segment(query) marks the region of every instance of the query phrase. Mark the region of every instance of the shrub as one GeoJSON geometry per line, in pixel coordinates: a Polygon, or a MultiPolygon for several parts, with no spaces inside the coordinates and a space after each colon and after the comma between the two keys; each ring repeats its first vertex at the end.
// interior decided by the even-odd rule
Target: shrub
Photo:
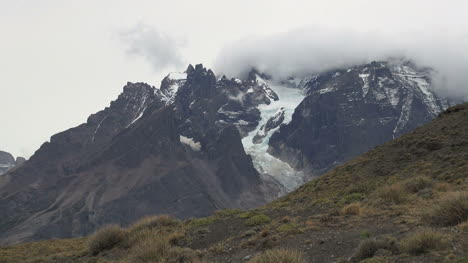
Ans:
{"type": "Polygon", "coordinates": [[[180,231],[176,232],[174,232],[168,235],[167,238],[168,241],[170,245],[178,245],[185,237],[185,233],[180,231]]]}
{"type": "Polygon", "coordinates": [[[286,233],[297,233],[302,232],[299,229],[299,225],[295,223],[286,223],[281,225],[275,229],[279,232],[286,233]]]}
{"type": "Polygon", "coordinates": [[[345,196],[341,201],[341,203],[346,204],[350,204],[350,203],[362,201],[364,199],[364,195],[361,193],[353,193],[345,196]]]}
{"type": "Polygon", "coordinates": [[[159,237],[153,236],[153,238],[148,238],[143,240],[132,247],[129,258],[131,259],[130,262],[140,263],[153,262],[159,262],[163,261],[168,254],[171,248],[168,242],[164,239],[159,237]]]}
{"type": "Polygon", "coordinates": [[[260,215],[256,215],[248,219],[245,223],[245,225],[250,226],[255,226],[260,225],[271,222],[271,219],[267,216],[262,214],[260,215]]]}
{"type": "Polygon", "coordinates": [[[97,254],[105,250],[111,249],[115,246],[123,241],[127,237],[127,232],[117,225],[109,225],[102,228],[95,233],[90,239],[88,245],[88,249],[91,254],[97,254]]]}
{"type": "Polygon", "coordinates": [[[352,257],[353,261],[357,261],[358,262],[365,259],[370,258],[372,258],[376,252],[380,249],[388,250],[392,252],[392,253],[396,253],[398,249],[397,242],[394,238],[386,237],[385,239],[379,240],[366,239],[362,241],[361,242],[358,247],[354,253],[352,257]]]}
{"type": "Polygon", "coordinates": [[[436,206],[430,211],[426,214],[426,218],[430,223],[434,225],[447,226],[453,226],[468,220],[468,193],[464,192],[465,193],[454,193],[446,197],[436,206]]]}
{"type": "Polygon", "coordinates": [[[256,214],[253,212],[242,212],[244,213],[240,213],[238,216],[238,218],[245,219],[247,219],[252,217],[256,214]]]}
{"type": "Polygon", "coordinates": [[[343,208],[342,213],[345,215],[360,215],[362,209],[360,204],[358,203],[353,203],[348,205],[343,208]]]}
{"type": "Polygon", "coordinates": [[[369,238],[371,236],[371,232],[367,230],[363,230],[360,234],[360,238],[363,239],[369,238]]]}
{"type": "Polygon", "coordinates": [[[408,194],[402,185],[398,184],[394,184],[386,187],[381,188],[378,193],[378,196],[385,202],[400,204],[406,201],[408,197],[408,194]]]}
{"type": "Polygon", "coordinates": [[[241,213],[242,211],[238,209],[226,209],[222,210],[218,210],[214,212],[215,216],[222,218],[225,217],[236,215],[241,213]]]}
{"type": "Polygon", "coordinates": [[[466,222],[461,223],[458,225],[459,229],[463,232],[468,233],[468,221],[464,221],[466,222]]]}
{"type": "Polygon", "coordinates": [[[439,250],[444,248],[446,244],[444,240],[444,236],[442,234],[429,230],[418,232],[412,235],[407,237],[402,241],[400,246],[402,250],[410,254],[418,255],[421,254],[426,253],[433,250],[439,250]]]}
{"type": "Polygon", "coordinates": [[[198,227],[208,225],[216,221],[217,220],[213,217],[208,217],[206,218],[196,218],[190,219],[188,225],[190,228],[194,227],[198,227]]]}
{"type": "Polygon", "coordinates": [[[261,254],[256,256],[250,261],[248,262],[255,263],[305,263],[306,261],[305,262],[304,256],[302,252],[291,249],[275,249],[271,250],[268,250],[265,252],[261,254]]]}
{"type": "Polygon", "coordinates": [[[405,181],[404,184],[405,187],[407,191],[411,192],[416,193],[423,189],[430,187],[432,187],[433,183],[433,181],[429,178],[422,176],[418,176],[413,178],[412,178],[405,181]]]}
{"type": "Polygon", "coordinates": [[[163,227],[168,227],[177,226],[180,222],[176,219],[170,216],[166,215],[160,215],[158,216],[149,216],[139,220],[131,226],[131,231],[138,231],[142,229],[148,228],[163,227]]]}
{"type": "Polygon", "coordinates": [[[198,257],[197,253],[193,250],[188,248],[172,247],[166,238],[159,236],[155,236],[153,235],[135,244],[130,251],[127,262],[138,263],[148,263],[159,262],[172,263],[185,262],[190,263],[201,262],[198,257]]]}

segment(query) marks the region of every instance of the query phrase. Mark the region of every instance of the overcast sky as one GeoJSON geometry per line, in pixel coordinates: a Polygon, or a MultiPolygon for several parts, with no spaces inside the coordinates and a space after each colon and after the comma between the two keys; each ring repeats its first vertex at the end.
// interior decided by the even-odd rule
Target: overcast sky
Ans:
{"type": "MultiPolygon", "coordinates": [[[[411,46],[407,51],[419,51],[415,46],[433,43],[420,49],[426,53],[436,53],[432,60],[418,54],[430,64],[435,61],[443,65],[440,70],[455,69],[457,76],[462,75],[459,70],[467,68],[468,56],[468,19],[466,15],[468,0],[384,0],[335,0],[305,1],[241,0],[232,1],[214,0],[150,0],[146,1],[92,0],[0,0],[0,126],[0,149],[8,151],[14,155],[28,157],[53,134],[85,122],[89,115],[106,107],[120,92],[127,81],[143,81],[158,87],[162,77],[171,71],[183,71],[189,63],[201,63],[232,75],[238,74],[243,66],[257,62],[235,59],[244,54],[257,59],[266,69],[275,70],[271,65],[288,56],[289,49],[301,64],[309,64],[296,70],[302,71],[321,67],[306,62],[314,60],[316,53],[309,48],[317,42],[313,35],[335,41],[323,41],[315,47],[328,47],[326,54],[332,54],[332,48],[345,50],[343,54],[356,52],[349,45],[359,45],[358,54],[372,55],[379,49],[376,45],[388,45],[383,51],[387,52],[390,39],[398,40],[395,45],[411,46]],[[301,53],[290,49],[304,49],[308,55],[305,62],[301,53]],[[263,46],[267,49],[266,56],[256,56],[263,46]],[[374,36],[378,41],[362,45],[374,36]],[[280,56],[274,59],[269,58],[279,52],[280,56]],[[293,43],[307,43],[302,45],[289,45],[293,43]],[[437,53],[439,48],[447,51],[437,53]],[[366,54],[367,48],[373,52],[366,54]]],[[[280,69],[287,74],[298,64],[291,59],[286,70],[280,69]]],[[[331,55],[323,64],[332,63],[339,58],[331,55]]]]}

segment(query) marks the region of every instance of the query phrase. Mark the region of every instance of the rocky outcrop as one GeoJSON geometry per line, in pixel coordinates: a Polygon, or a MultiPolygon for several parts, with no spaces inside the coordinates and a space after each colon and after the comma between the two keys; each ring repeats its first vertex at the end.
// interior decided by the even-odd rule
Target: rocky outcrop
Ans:
{"type": "Polygon", "coordinates": [[[253,143],[258,144],[262,142],[264,138],[268,135],[269,132],[275,129],[280,126],[283,122],[285,118],[285,110],[282,106],[276,113],[267,120],[266,124],[262,125],[259,130],[253,138],[253,143]]]}
{"type": "Polygon", "coordinates": [[[2,174],[6,172],[8,170],[15,166],[15,160],[12,154],[9,153],[4,151],[0,151],[0,174],[2,174]]]}
{"type": "Polygon", "coordinates": [[[371,148],[404,134],[431,120],[448,107],[448,102],[438,97],[431,89],[430,70],[418,68],[409,62],[396,61],[394,62],[377,62],[345,69],[331,71],[311,78],[306,84],[302,83],[301,87],[306,90],[307,96],[296,109],[290,123],[282,126],[271,138],[269,142],[269,152],[290,164],[297,169],[303,169],[313,176],[318,175],[353,157],[365,152],[371,148]]]}

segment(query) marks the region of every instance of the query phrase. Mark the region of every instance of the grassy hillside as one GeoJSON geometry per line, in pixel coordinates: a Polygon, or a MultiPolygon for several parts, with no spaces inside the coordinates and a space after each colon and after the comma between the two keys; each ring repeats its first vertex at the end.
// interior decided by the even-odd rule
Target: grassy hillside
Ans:
{"type": "Polygon", "coordinates": [[[222,210],[207,218],[179,221],[166,216],[146,218],[127,228],[108,226],[89,237],[76,239],[35,242],[0,249],[0,262],[221,262],[367,262],[440,262],[467,263],[468,257],[468,104],[463,104],[451,108],[430,123],[409,134],[372,150],[339,167],[282,198],[263,207],[250,211],[222,210]]]}

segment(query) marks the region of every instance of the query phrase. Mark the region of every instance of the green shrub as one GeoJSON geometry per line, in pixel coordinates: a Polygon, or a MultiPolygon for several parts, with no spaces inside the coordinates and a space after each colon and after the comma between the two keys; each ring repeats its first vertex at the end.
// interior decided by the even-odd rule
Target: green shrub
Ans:
{"type": "Polygon", "coordinates": [[[417,255],[429,252],[429,251],[445,249],[446,243],[442,234],[429,230],[421,231],[409,236],[402,240],[400,246],[402,251],[404,251],[410,254],[417,255]]]}
{"type": "Polygon", "coordinates": [[[206,218],[194,218],[189,220],[188,223],[188,227],[190,228],[203,226],[208,225],[216,221],[216,218],[212,217],[208,217],[206,218]]]}
{"type": "Polygon", "coordinates": [[[88,249],[91,254],[97,254],[105,250],[111,249],[115,246],[123,241],[127,237],[127,232],[117,225],[107,225],[102,228],[95,233],[90,239],[88,245],[88,249]]]}
{"type": "Polygon", "coordinates": [[[225,209],[223,210],[218,210],[214,212],[215,216],[221,218],[236,215],[241,213],[242,211],[238,209],[225,209]]]}
{"type": "Polygon", "coordinates": [[[299,225],[295,223],[286,223],[281,225],[275,229],[279,232],[286,233],[296,233],[300,232],[299,227],[299,225]]]}
{"type": "Polygon", "coordinates": [[[434,225],[447,226],[453,226],[468,220],[468,192],[462,193],[454,193],[450,195],[445,198],[437,205],[425,215],[426,220],[430,223],[434,225]]]}
{"type": "Polygon", "coordinates": [[[265,252],[261,254],[256,256],[250,261],[248,262],[255,263],[306,263],[303,253],[299,251],[291,249],[275,249],[271,250],[268,250],[265,252]]]}
{"type": "Polygon", "coordinates": [[[245,225],[250,226],[255,226],[260,225],[271,222],[271,220],[267,215],[261,214],[260,215],[256,215],[248,219],[245,223],[245,225]]]}
{"type": "Polygon", "coordinates": [[[342,204],[350,204],[350,203],[362,201],[364,199],[364,195],[361,193],[353,193],[345,196],[341,201],[342,204]]]}
{"type": "Polygon", "coordinates": [[[371,235],[370,231],[366,230],[362,231],[360,234],[360,238],[362,239],[366,239],[370,237],[371,235]]]}
{"type": "Polygon", "coordinates": [[[240,213],[238,216],[238,218],[245,219],[247,219],[252,217],[256,214],[253,212],[242,212],[244,213],[240,213]]]}

